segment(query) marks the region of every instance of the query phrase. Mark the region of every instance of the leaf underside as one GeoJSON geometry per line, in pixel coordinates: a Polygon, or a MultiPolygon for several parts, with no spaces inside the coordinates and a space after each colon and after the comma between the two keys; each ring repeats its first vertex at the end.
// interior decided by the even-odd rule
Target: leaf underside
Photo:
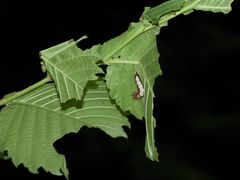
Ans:
{"type": "Polygon", "coordinates": [[[232,8],[231,7],[231,3],[234,1],[232,0],[202,0],[193,8],[197,10],[210,11],[215,13],[220,12],[221,12],[225,14],[229,13],[230,12],[232,8]]]}
{"type": "Polygon", "coordinates": [[[7,151],[8,156],[12,158],[13,163],[17,166],[22,163],[33,173],[37,173],[40,167],[55,175],[68,175],[68,173],[64,156],[57,153],[53,146],[54,142],[62,137],[66,134],[72,132],[77,133],[82,126],[95,127],[101,129],[112,137],[119,137],[117,136],[127,137],[121,126],[130,126],[130,125],[127,119],[116,107],[109,98],[109,97],[105,84],[101,82],[88,84],[84,96],[84,100],[82,104],[76,101],[67,103],[63,105],[60,104],[57,92],[55,86],[52,84],[48,84],[41,87],[24,96],[14,100],[9,106],[3,109],[0,114],[0,152],[7,151]]]}
{"type": "Polygon", "coordinates": [[[231,11],[231,4],[234,0],[171,0],[154,8],[146,8],[145,15],[146,19],[142,18],[139,23],[132,23],[128,30],[119,36],[99,46],[94,46],[90,49],[84,51],[77,47],[77,42],[71,40],[39,52],[44,63],[42,65],[54,82],[54,84],[46,84],[12,101],[0,111],[0,158],[11,158],[13,162],[17,167],[21,163],[32,172],[37,173],[40,167],[53,174],[69,176],[64,156],[57,153],[52,144],[65,135],[72,132],[77,133],[83,126],[99,128],[112,137],[128,137],[121,126],[130,126],[125,114],[121,111],[128,111],[139,119],[145,119],[146,133],[145,151],[148,158],[152,160],[158,161],[158,154],[155,146],[154,133],[156,122],[153,116],[153,109],[154,105],[153,101],[154,95],[153,89],[155,78],[162,74],[158,60],[159,56],[156,41],[156,35],[158,35],[161,27],[167,24],[168,20],[180,14],[188,14],[196,10],[227,13],[231,11]],[[135,77],[138,74],[144,86],[144,96],[138,99],[134,99],[133,94],[137,92],[138,88],[135,77]],[[97,73],[103,73],[102,69],[96,64],[100,61],[107,64],[106,84],[98,79],[97,73]]]}
{"type": "MultiPolygon", "coordinates": [[[[124,111],[129,111],[139,119],[145,118],[146,124],[146,152],[148,157],[153,160],[158,160],[158,154],[156,148],[154,144],[154,129],[155,125],[148,126],[151,124],[155,124],[154,119],[152,116],[153,110],[153,88],[154,82],[156,77],[162,74],[158,61],[159,56],[156,43],[156,35],[159,33],[159,29],[157,27],[143,33],[115,54],[114,55],[110,61],[109,59],[110,65],[108,66],[106,78],[107,85],[110,90],[109,92],[112,98],[116,100],[116,102],[120,107],[124,111]],[[139,91],[135,81],[135,77],[136,73],[138,74],[144,84],[145,94],[141,99],[133,99],[133,93],[139,91]]],[[[115,48],[119,46],[119,42],[117,39],[113,39],[103,45],[105,46],[112,45],[106,49],[111,51],[115,51],[110,47],[115,48]]],[[[140,28],[144,24],[135,24],[132,28],[140,28]]]]}
{"type": "Polygon", "coordinates": [[[81,100],[83,94],[84,88],[88,81],[97,79],[96,73],[102,73],[102,69],[97,66],[96,62],[101,59],[101,57],[98,52],[98,46],[94,46],[93,48],[83,51],[77,47],[76,42],[70,40],[54,47],[48,49],[40,52],[42,58],[45,64],[47,70],[50,75],[54,81],[56,86],[59,93],[60,101],[64,103],[71,99],[81,100]]]}

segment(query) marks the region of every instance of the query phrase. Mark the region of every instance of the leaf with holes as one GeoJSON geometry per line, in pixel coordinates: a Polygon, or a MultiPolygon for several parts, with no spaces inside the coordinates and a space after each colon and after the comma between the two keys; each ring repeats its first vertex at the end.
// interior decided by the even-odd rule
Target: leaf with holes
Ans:
{"type": "MultiPolygon", "coordinates": [[[[153,87],[155,78],[161,74],[161,70],[158,61],[159,56],[156,43],[156,36],[159,32],[159,28],[155,27],[143,33],[138,37],[134,39],[130,42],[123,48],[115,54],[114,54],[110,60],[108,60],[109,66],[107,69],[107,73],[106,78],[107,86],[110,90],[110,94],[112,98],[116,100],[116,103],[120,106],[122,110],[129,111],[139,119],[145,118],[146,124],[146,144],[147,148],[145,148],[148,157],[153,160],[158,160],[158,154],[156,148],[154,144],[154,129],[155,125],[149,125],[151,124],[155,124],[154,119],[152,115],[153,111],[153,96],[154,98],[153,87]],[[140,79],[144,86],[145,93],[143,97],[139,99],[135,99],[133,96],[134,93],[138,91],[138,86],[135,78],[137,73],[140,79]]],[[[114,49],[114,43],[118,46],[119,41],[112,39],[110,44],[114,49]]],[[[143,23],[135,24],[133,28],[141,28],[142,24],[143,23]]],[[[104,47],[101,49],[110,49],[110,47],[104,47]]],[[[107,43],[102,46],[108,46],[108,41],[107,43]]]]}
{"type": "Polygon", "coordinates": [[[54,81],[56,85],[59,95],[61,102],[65,103],[67,101],[71,99],[81,100],[86,83],[90,80],[96,80],[97,78],[96,73],[102,73],[102,69],[97,66],[96,62],[102,58],[98,52],[98,45],[84,51],[77,47],[76,42],[71,40],[61,44],[45,50],[40,52],[41,57],[45,64],[47,70],[50,75],[54,81]]]}
{"type": "Polygon", "coordinates": [[[83,101],[81,103],[76,101],[70,101],[62,106],[61,106],[55,86],[52,84],[47,84],[27,94],[12,101],[9,106],[2,109],[0,115],[0,152],[7,151],[8,156],[12,159],[13,163],[17,166],[22,163],[26,167],[32,172],[36,173],[40,167],[53,174],[58,175],[68,175],[68,173],[64,156],[57,153],[53,146],[54,142],[62,137],[66,134],[72,132],[78,132],[82,126],[94,127],[99,128],[114,138],[119,136],[126,137],[125,133],[121,126],[130,126],[130,125],[127,119],[116,107],[109,98],[106,86],[103,82],[95,82],[87,85],[83,101]]]}

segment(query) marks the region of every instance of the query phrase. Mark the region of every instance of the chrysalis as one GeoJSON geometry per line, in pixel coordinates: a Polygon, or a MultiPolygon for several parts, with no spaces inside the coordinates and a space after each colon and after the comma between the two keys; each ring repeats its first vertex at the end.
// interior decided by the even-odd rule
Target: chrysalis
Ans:
{"type": "Polygon", "coordinates": [[[136,71],[134,78],[135,78],[135,82],[137,87],[137,91],[133,93],[133,98],[137,100],[141,99],[143,97],[144,93],[144,87],[141,79],[138,73],[136,71]]]}

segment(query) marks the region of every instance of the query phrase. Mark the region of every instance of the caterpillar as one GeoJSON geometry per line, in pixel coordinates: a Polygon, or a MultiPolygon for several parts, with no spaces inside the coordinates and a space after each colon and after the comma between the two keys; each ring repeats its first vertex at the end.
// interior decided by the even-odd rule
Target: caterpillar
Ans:
{"type": "Polygon", "coordinates": [[[132,94],[133,98],[137,100],[141,99],[144,95],[144,87],[141,79],[138,73],[136,71],[134,78],[137,88],[137,91],[132,94]]]}

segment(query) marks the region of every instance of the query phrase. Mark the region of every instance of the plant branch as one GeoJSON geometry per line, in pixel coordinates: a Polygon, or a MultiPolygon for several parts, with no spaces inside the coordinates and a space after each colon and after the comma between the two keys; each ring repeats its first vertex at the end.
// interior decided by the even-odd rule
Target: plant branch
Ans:
{"type": "MultiPolygon", "coordinates": [[[[103,60],[106,64],[110,64],[113,62],[109,62],[109,59],[115,54],[125,47],[127,45],[130,43],[139,36],[145,32],[150,30],[155,27],[157,26],[153,24],[147,27],[143,27],[139,28],[133,36],[128,39],[119,47],[106,56],[103,60]]],[[[160,27],[162,26],[170,20],[181,14],[183,14],[187,12],[188,11],[192,10],[194,6],[200,2],[202,0],[197,0],[193,1],[184,7],[180,10],[176,12],[166,16],[166,17],[160,19],[158,23],[160,27]]]]}
{"type": "Polygon", "coordinates": [[[1,100],[0,101],[0,106],[2,106],[15,99],[35,89],[39,87],[48,82],[52,81],[50,77],[51,76],[48,76],[46,77],[40,81],[20,91],[16,93],[9,97],[5,98],[1,100]]]}

